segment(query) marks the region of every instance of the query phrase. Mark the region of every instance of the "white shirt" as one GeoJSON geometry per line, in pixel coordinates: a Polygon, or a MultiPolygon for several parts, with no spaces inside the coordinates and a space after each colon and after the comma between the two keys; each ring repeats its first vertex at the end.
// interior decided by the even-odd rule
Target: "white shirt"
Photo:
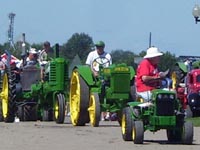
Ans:
{"type": "Polygon", "coordinates": [[[93,63],[96,58],[97,60],[95,60],[101,64],[102,63],[106,63],[102,66],[107,67],[112,64],[112,59],[110,54],[105,52],[101,55],[100,56],[97,52],[97,50],[94,51],[90,52],[87,58],[86,63],[86,64],[91,66],[91,67],[97,71],[99,70],[99,65],[95,63],[95,64],[93,63]],[[103,59],[100,58],[107,58],[102,60],[103,59]],[[98,57],[99,59],[97,59],[98,57]]]}

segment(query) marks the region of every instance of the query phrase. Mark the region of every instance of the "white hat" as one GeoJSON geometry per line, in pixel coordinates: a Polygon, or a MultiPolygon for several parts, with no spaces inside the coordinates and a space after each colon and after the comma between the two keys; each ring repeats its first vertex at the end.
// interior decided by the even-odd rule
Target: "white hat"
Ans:
{"type": "Polygon", "coordinates": [[[145,56],[143,57],[146,58],[151,58],[161,56],[164,54],[162,53],[161,53],[157,47],[151,47],[147,49],[147,52],[145,56]]]}
{"type": "Polygon", "coordinates": [[[30,48],[29,53],[33,54],[37,54],[38,53],[35,48],[30,48]]]}

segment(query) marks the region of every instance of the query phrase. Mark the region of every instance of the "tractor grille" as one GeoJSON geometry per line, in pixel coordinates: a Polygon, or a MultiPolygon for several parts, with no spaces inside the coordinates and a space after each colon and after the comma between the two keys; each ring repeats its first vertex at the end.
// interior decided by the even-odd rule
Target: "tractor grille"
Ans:
{"type": "Polygon", "coordinates": [[[49,82],[50,85],[58,87],[56,88],[58,89],[62,89],[66,88],[66,84],[67,84],[69,80],[68,77],[68,69],[67,65],[68,66],[66,62],[62,59],[57,59],[59,60],[52,61],[50,64],[49,82]]]}
{"type": "Polygon", "coordinates": [[[56,64],[51,63],[50,68],[50,81],[52,82],[56,82],[56,64]]]}
{"type": "Polygon", "coordinates": [[[28,66],[24,68],[23,71],[20,75],[21,79],[20,81],[22,86],[22,90],[25,91],[30,91],[31,89],[31,85],[39,82],[40,78],[40,69],[36,68],[38,67],[32,66],[28,66]]]}
{"type": "Polygon", "coordinates": [[[156,101],[156,112],[158,116],[173,116],[174,114],[174,102],[175,100],[169,97],[171,96],[169,94],[165,94],[161,95],[161,93],[159,98],[159,95],[157,96],[156,101]]]}
{"type": "Polygon", "coordinates": [[[131,75],[127,74],[123,73],[125,74],[113,74],[112,78],[111,79],[111,87],[113,92],[116,93],[129,93],[130,91],[130,76],[131,75]]]}

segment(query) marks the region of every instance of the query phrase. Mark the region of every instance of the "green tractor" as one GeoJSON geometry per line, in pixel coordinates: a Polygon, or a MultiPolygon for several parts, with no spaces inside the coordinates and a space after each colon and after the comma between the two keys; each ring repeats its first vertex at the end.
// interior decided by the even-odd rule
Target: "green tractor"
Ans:
{"type": "Polygon", "coordinates": [[[152,91],[151,102],[141,102],[137,101],[128,103],[129,106],[123,109],[122,119],[122,123],[121,128],[123,140],[128,141],[132,141],[136,144],[142,144],[144,140],[144,132],[146,131],[155,132],[162,129],[166,130],[166,134],[169,142],[172,142],[186,144],[192,144],[193,140],[193,123],[185,121],[185,113],[181,106],[180,102],[177,98],[176,92],[173,90],[160,89],[156,89],[152,91]]]}
{"type": "Polygon", "coordinates": [[[133,68],[124,64],[118,64],[106,65],[111,63],[105,58],[98,58],[93,61],[94,66],[94,70],[98,71],[98,76],[94,76],[93,72],[91,71],[91,67],[87,65],[83,65],[75,66],[72,72],[70,84],[70,98],[69,102],[70,106],[70,113],[71,121],[74,126],[84,126],[85,124],[90,122],[91,126],[95,127],[99,126],[101,116],[101,112],[107,111],[112,113],[117,113],[119,122],[121,125],[121,117],[122,109],[128,105],[126,104],[134,99],[134,83],[133,79],[134,79],[135,72],[133,68]],[[107,65],[109,67],[103,67],[107,65]]]}
{"type": "MultiPolygon", "coordinates": [[[[9,63],[7,63],[5,72],[3,75],[1,80],[2,82],[0,97],[2,106],[1,104],[0,108],[2,109],[2,120],[5,122],[14,122],[15,116],[19,117],[20,121],[34,121],[38,120],[47,121],[53,121],[53,120],[57,123],[63,123],[65,116],[65,106],[68,95],[67,94],[69,82],[68,75],[68,62],[63,58],[59,57],[59,46],[60,45],[56,44],[56,58],[52,59],[46,66],[46,70],[45,75],[45,80],[41,82],[40,72],[40,68],[36,66],[27,66],[22,68],[20,75],[20,80],[17,80],[17,76],[14,71],[14,68],[10,67],[9,63]]],[[[9,60],[6,62],[10,62],[9,60]]]]}

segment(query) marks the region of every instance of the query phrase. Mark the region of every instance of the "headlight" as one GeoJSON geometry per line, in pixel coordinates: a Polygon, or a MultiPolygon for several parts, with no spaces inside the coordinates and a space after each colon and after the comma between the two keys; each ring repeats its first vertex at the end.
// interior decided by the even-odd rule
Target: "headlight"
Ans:
{"type": "Polygon", "coordinates": [[[175,95],[174,94],[170,94],[169,98],[172,100],[175,99],[175,95]]]}
{"type": "Polygon", "coordinates": [[[162,99],[162,94],[158,94],[158,99],[162,99]]]}

